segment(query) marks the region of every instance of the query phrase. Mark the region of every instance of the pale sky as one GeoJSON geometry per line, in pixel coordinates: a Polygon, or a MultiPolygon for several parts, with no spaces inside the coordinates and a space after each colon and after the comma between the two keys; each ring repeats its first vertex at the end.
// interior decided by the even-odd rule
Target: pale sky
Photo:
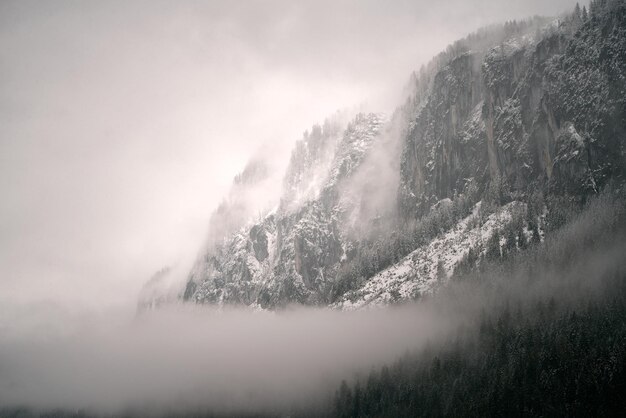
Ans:
{"type": "Polygon", "coordinates": [[[304,130],[338,109],[365,103],[388,112],[409,74],[450,43],[487,24],[539,14],[552,16],[574,7],[572,0],[386,1],[206,1],[103,1],[0,1],[0,302],[28,303],[48,301],[65,305],[103,306],[134,303],[141,285],[161,267],[194,257],[203,241],[209,216],[251,154],[263,143],[276,143],[276,156],[283,157],[304,130]]]}

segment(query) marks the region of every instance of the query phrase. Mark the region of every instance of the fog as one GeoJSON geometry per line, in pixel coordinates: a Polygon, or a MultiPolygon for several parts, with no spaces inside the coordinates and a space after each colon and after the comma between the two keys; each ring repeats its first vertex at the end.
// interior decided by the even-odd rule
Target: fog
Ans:
{"type": "Polygon", "coordinates": [[[351,313],[304,309],[275,313],[234,310],[219,311],[179,306],[152,312],[132,319],[119,312],[102,315],[90,315],[55,312],[45,308],[9,315],[5,308],[0,329],[0,405],[13,406],[25,405],[35,408],[82,408],[101,413],[114,413],[131,407],[157,410],[207,408],[219,411],[261,410],[313,403],[331,395],[341,379],[402,354],[439,335],[444,328],[440,320],[436,327],[432,314],[414,307],[351,313]]]}

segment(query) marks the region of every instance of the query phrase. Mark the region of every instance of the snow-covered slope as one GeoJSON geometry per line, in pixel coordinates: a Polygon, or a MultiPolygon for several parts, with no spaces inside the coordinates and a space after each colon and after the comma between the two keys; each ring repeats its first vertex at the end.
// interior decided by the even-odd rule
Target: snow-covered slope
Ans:
{"type": "Polygon", "coordinates": [[[434,292],[440,286],[444,285],[452,274],[458,264],[473,249],[484,255],[486,244],[495,232],[511,223],[513,211],[526,212],[525,204],[520,202],[511,202],[481,220],[479,202],[475,207],[471,215],[459,221],[456,225],[427,244],[416,249],[397,263],[367,280],[361,288],[347,293],[334,307],[346,310],[356,309],[371,305],[377,305],[418,298],[420,295],[434,292]]]}

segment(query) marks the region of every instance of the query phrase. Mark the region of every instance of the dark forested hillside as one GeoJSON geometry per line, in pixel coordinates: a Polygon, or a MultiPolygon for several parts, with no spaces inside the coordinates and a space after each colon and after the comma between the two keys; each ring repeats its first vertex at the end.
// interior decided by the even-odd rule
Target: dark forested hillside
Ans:
{"type": "Polygon", "coordinates": [[[434,352],[425,352],[418,356],[407,356],[391,366],[370,374],[366,379],[351,387],[343,383],[336,396],[333,415],[343,417],[483,416],[622,416],[625,406],[623,395],[626,390],[626,321],[626,296],[623,286],[610,298],[600,303],[591,303],[577,310],[560,312],[553,298],[547,303],[536,303],[535,314],[513,319],[508,311],[495,318],[481,323],[479,335],[475,338],[450,341],[450,346],[434,352]]]}
{"type": "Polygon", "coordinates": [[[427,303],[450,305],[463,312],[464,318],[456,333],[443,343],[434,343],[419,352],[409,353],[393,364],[376,370],[349,383],[343,382],[335,397],[331,415],[345,417],[460,416],[621,416],[626,405],[623,395],[626,390],[626,259],[626,197],[607,194],[591,202],[565,226],[541,244],[537,244],[496,263],[485,263],[479,271],[455,278],[455,283],[427,303]]]}

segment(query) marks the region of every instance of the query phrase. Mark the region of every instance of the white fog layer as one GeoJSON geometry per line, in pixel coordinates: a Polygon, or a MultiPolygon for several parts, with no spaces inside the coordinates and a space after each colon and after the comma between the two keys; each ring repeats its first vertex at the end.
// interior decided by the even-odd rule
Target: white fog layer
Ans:
{"type": "Polygon", "coordinates": [[[307,403],[332,394],[332,389],[345,377],[401,355],[406,351],[418,348],[444,331],[449,325],[424,310],[405,308],[348,313],[326,310],[304,309],[276,313],[229,310],[218,312],[209,308],[173,307],[132,318],[119,312],[94,316],[53,312],[44,309],[12,315],[5,310],[1,312],[6,321],[0,322],[0,405],[27,405],[39,408],[83,408],[112,413],[130,407],[147,406],[190,409],[197,407],[254,410],[307,403]]]}

